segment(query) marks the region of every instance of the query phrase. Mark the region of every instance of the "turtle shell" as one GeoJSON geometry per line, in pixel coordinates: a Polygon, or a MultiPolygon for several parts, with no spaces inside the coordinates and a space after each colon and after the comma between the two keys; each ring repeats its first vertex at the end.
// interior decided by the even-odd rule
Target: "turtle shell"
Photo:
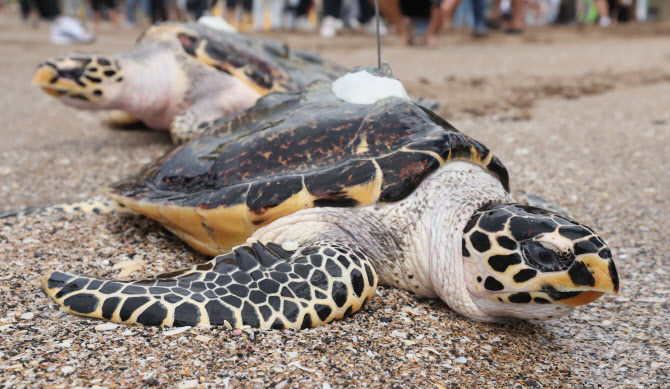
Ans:
{"type": "Polygon", "coordinates": [[[433,112],[406,99],[389,97],[372,104],[353,104],[341,100],[332,93],[330,82],[316,82],[301,93],[272,93],[260,99],[255,106],[236,115],[220,119],[198,138],[175,149],[148,166],[137,176],[112,186],[110,196],[134,210],[160,222],[199,251],[211,255],[220,254],[243,242],[257,229],[283,216],[311,207],[352,207],[395,202],[407,197],[427,175],[449,161],[462,160],[478,164],[498,178],[508,191],[508,174],[501,162],[482,144],[461,133],[433,112]]]}
{"type": "Polygon", "coordinates": [[[175,35],[186,53],[203,63],[228,73],[241,80],[263,95],[273,91],[298,91],[317,80],[333,80],[347,72],[345,68],[311,53],[290,49],[284,42],[250,37],[239,34],[217,30],[198,23],[164,23],[151,27],[139,38],[139,42],[145,39],[173,39],[175,35]]]}

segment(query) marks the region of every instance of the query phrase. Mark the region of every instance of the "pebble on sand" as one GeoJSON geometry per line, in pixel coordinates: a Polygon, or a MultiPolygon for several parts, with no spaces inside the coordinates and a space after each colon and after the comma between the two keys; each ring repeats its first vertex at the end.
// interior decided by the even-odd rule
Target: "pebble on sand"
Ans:
{"type": "Polygon", "coordinates": [[[35,313],[30,312],[22,314],[19,318],[23,320],[30,320],[34,318],[34,314],[35,313]]]}
{"type": "Polygon", "coordinates": [[[95,330],[98,331],[105,331],[112,330],[118,327],[118,325],[113,323],[102,323],[104,324],[99,324],[95,326],[95,330]]]}
{"type": "Polygon", "coordinates": [[[198,380],[196,379],[194,380],[188,380],[180,382],[177,387],[180,389],[187,389],[194,388],[198,386],[198,380]]]}

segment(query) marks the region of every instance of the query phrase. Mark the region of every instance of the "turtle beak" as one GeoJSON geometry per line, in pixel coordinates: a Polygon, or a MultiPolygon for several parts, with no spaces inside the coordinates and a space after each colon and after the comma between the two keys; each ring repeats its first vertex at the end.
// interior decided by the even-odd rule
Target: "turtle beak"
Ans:
{"type": "Polygon", "coordinates": [[[587,304],[606,294],[617,294],[619,290],[619,278],[613,260],[609,257],[603,258],[594,253],[578,255],[575,261],[567,271],[548,275],[538,279],[537,290],[547,293],[556,303],[572,307],[587,304]]]}
{"type": "Polygon", "coordinates": [[[58,71],[53,67],[45,64],[41,64],[37,69],[32,79],[32,84],[38,86],[42,87],[47,86],[55,82],[58,78],[58,71]]]}
{"type": "Polygon", "coordinates": [[[38,67],[32,79],[31,84],[41,87],[47,94],[57,97],[62,95],[64,93],[53,86],[58,82],[59,78],[58,70],[51,66],[43,64],[38,67]]]}
{"type": "Polygon", "coordinates": [[[558,300],[562,305],[577,306],[587,304],[595,300],[605,294],[617,294],[619,290],[619,278],[612,258],[602,258],[596,254],[585,254],[578,258],[568,271],[568,275],[572,284],[566,288],[559,289],[565,291],[569,289],[575,292],[579,291],[580,293],[570,298],[558,300]]]}

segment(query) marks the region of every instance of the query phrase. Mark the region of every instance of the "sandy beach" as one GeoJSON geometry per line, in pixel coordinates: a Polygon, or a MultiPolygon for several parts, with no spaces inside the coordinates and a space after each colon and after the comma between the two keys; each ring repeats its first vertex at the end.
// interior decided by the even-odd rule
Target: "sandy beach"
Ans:
{"type": "MultiPolygon", "coordinates": [[[[612,249],[622,283],[619,295],[603,297],[558,321],[481,324],[463,318],[438,301],[421,299],[398,289],[379,287],[374,301],[348,319],[315,329],[298,331],[244,331],[239,336],[224,328],[190,328],[176,333],[153,327],[99,326],[105,322],[63,314],[40,289],[39,277],[50,268],[111,279],[118,274],[113,264],[132,259],[147,263],[134,277],[175,270],[206,259],[154,222],[138,216],[44,213],[0,220],[0,382],[3,388],[251,387],[268,388],[388,387],[398,388],[670,388],[669,238],[670,218],[670,24],[617,26],[608,29],[568,27],[527,29],[523,36],[495,34],[479,41],[463,31],[442,35],[437,48],[395,46],[393,37],[384,37],[382,55],[411,94],[439,101],[439,113],[461,131],[490,147],[509,169],[514,197],[530,192],[552,201],[598,231],[612,249]]],[[[104,185],[131,174],[172,147],[168,133],[143,129],[119,130],[106,125],[104,113],[72,110],[29,84],[32,72],[41,59],[73,51],[113,53],[131,47],[140,30],[113,31],[105,26],[96,44],[85,46],[55,46],[49,43],[46,23],[34,28],[20,24],[17,14],[0,14],[0,105],[2,109],[0,135],[0,211],[81,200],[97,194],[104,185]]],[[[376,64],[375,37],[351,32],[327,41],[315,35],[280,33],[264,36],[287,41],[292,47],[313,51],[347,66],[376,64]]]]}

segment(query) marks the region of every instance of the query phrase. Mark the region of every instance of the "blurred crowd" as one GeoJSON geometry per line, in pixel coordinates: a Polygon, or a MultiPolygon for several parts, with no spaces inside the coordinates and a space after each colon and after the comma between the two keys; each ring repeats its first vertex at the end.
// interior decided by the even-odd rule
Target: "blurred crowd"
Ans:
{"type": "MultiPolygon", "coordinates": [[[[9,0],[18,1],[24,21],[29,21],[33,13],[51,22],[51,38],[54,43],[89,42],[95,40],[95,35],[85,28],[83,22],[92,21],[94,33],[98,31],[102,22],[107,20],[115,28],[126,28],[169,20],[190,21],[206,16],[221,18],[241,32],[276,30],[285,30],[317,33],[326,38],[332,38],[345,29],[356,30],[371,34],[376,32],[374,0],[9,0]]],[[[470,27],[475,37],[485,37],[492,29],[511,34],[522,34],[527,25],[586,23],[595,23],[606,28],[614,22],[647,21],[667,15],[670,1],[664,0],[377,0],[383,21],[379,24],[380,34],[394,33],[399,43],[405,45],[423,43],[430,46],[435,45],[440,31],[446,27],[455,28],[470,27]]]]}

